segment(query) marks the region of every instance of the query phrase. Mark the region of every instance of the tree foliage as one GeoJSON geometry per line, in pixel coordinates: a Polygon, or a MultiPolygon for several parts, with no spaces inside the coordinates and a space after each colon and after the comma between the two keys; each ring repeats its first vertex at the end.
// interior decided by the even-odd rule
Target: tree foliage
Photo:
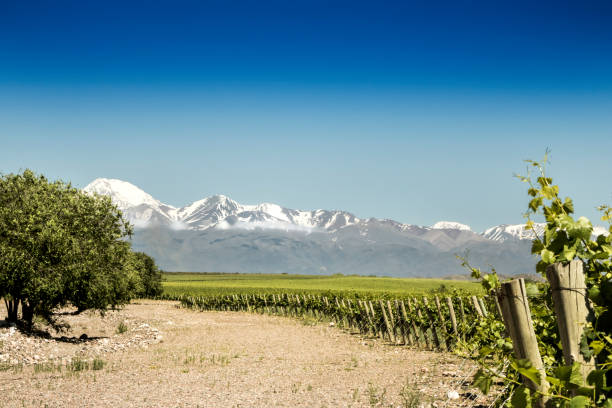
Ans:
{"type": "Polygon", "coordinates": [[[35,313],[51,322],[54,309],[70,304],[79,310],[94,309],[102,311],[125,303],[142,288],[140,269],[129,264],[133,257],[128,239],[132,232],[131,227],[108,197],[88,195],[66,183],[59,181],[51,182],[44,177],[26,169],[22,174],[9,174],[0,178],[0,296],[4,296],[9,312],[9,320],[17,320],[17,308],[21,305],[23,320],[30,325],[35,313]]]}
{"type": "Polygon", "coordinates": [[[151,298],[160,296],[163,292],[162,283],[162,271],[157,266],[153,258],[142,252],[134,252],[132,255],[132,261],[139,277],[140,284],[135,293],[138,297],[142,297],[151,298]]]}

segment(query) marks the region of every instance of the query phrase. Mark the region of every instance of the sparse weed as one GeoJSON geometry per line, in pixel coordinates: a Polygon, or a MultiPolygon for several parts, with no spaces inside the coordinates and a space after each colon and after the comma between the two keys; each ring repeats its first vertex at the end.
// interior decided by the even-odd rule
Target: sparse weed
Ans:
{"type": "Polygon", "coordinates": [[[182,362],[183,365],[203,365],[207,363],[214,365],[218,365],[225,366],[229,364],[231,358],[237,358],[237,355],[232,356],[226,355],[219,355],[217,354],[207,355],[203,353],[198,353],[186,351],[184,357],[176,356],[175,355],[174,359],[177,363],[182,362]]]}
{"type": "Polygon", "coordinates": [[[121,334],[127,332],[128,328],[125,322],[120,322],[117,328],[116,332],[117,334],[121,334]]]}
{"type": "Polygon", "coordinates": [[[92,362],[92,369],[95,370],[102,370],[104,367],[106,363],[106,362],[99,358],[94,358],[94,359],[92,362]]]}
{"type": "Polygon", "coordinates": [[[422,404],[422,394],[418,391],[416,383],[411,383],[407,378],[406,382],[400,391],[399,395],[402,401],[402,407],[407,408],[419,408],[422,404]]]}
{"type": "Polygon", "coordinates": [[[11,370],[14,372],[19,372],[23,371],[23,365],[22,363],[14,364],[4,363],[0,363],[0,371],[7,371],[11,370]]]}
{"type": "Polygon", "coordinates": [[[71,361],[67,366],[68,371],[77,372],[86,370],[90,367],[89,366],[88,362],[78,357],[74,357],[71,361]]]}
{"type": "Polygon", "coordinates": [[[370,406],[373,407],[379,406],[383,406],[385,402],[386,392],[386,388],[379,392],[378,388],[369,382],[367,391],[369,399],[370,406]]]}
{"type": "Polygon", "coordinates": [[[56,364],[52,362],[46,362],[42,363],[36,363],[34,366],[34,373],[54,372],[56,371],[61,372],[62,368],[61,364],[56,364]]]}
{"type": "MultiPolygon", "coordinates": [[[[78,373],[82,371],[91,370],[96,370],[94,371],[102,370],[106,364],[106,362],[99,358],[95,358],[90,362],[79,357],[74,357],[70,362],[66,364],[66,368],[69,373],[78,373]]],[[[58,372],[60,369],[58,365],[58,372]]]]}
{"type": "MultiPolygon", "coordinates": [[[[193,364],[195,364],[196,360],[196,356],[193,354],[187,354],[184,359],[183,362],[184,365],[193,364]]],[[[202,359],[200,356],[200,361],[201,363],[202,359]]]]}

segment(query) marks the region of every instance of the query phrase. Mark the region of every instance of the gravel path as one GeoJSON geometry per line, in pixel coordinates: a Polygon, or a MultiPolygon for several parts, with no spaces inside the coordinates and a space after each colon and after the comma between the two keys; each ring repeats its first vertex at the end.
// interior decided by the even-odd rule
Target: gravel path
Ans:
{"type": "Polygon", "coordinates": [[[101,317],[91,314],[67,317],[71,329],[63,340],[56,337],[49,339],[29,337],[12,328],[0,328],[0,407],[374,407],[409,407],[409,400],[419,398],[422,405],[442,407],[475,406],[484,402],[484,397],[468,398],[468,390],[459,386],[463,379],[475,370],[474,364],[451,355],[382,344],[378,340],[364,339],[325,325],[307,325],[294,319],[234,312],[199,312],[177,308],[176,303],[147,301],[101,317]],[[461,397],[448,402],[447,394],[452,390],[457,390],[461,397]],[[120,335],[115,331],[120,322],[126,323],[128,330],[120,335]],[[67,368],[74,360],[86,362],[87,366],[67,368]],[[89,339],[77,340],[85,332],[89,339]],[[93,358],[99,363],[95,371],[93,358]]]}

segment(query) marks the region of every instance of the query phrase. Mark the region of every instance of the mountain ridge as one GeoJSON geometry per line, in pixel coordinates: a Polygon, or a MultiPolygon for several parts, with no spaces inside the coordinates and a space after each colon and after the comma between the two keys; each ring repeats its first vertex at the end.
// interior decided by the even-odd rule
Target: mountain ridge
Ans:
{"type": "MultiPolygon", "coordinates": [[[[330,232],[355,224],[363,223],[367,220],[375,220],[392,224],[401,231],[420,229],[427,230],[451,230],[472,231],[470,226],[452,221],[440,221],[430,226],[422,226],[401,223],[393,220],[376,218],[360,219],[350,212],[339,210],[300,210],[290,209],[271,203],[264,203],[253,205],[243,205],[224,195],[215,195],[201,199],[179,208],[163,203],[129,182],[116,179],[97,178],[83,189],[89,193],[96,193],[110,196],[127,217],[136,227],[143,228],[160,223],[178,229],[205,230],[209,228],[230,229],[234,228],[250,230],[258,228],[267,229],[292,230],[306,232],[311,232],[318,229],[330,232]]],[[[511,225],[503,224],[490,228],[479,234],[487,239],[502,241],[513,238],[518,239],[533,239],[533,231],[524,231],[524,224],[511,225]]],[[[536,231],[543,230],[543,224],[536,224],[536,231]]]]}
{"type": "MultiPolygon", "coordinates": [[[[168,271],[325,274],[334,273],[407,277],[437,277],[466,273],[456,255],[467,255],[471,265],[484,269],[493,265],[500,274],[513,275],[533,272],[537,260],[530,252],[533,231],[524,229],[524,225],[497,225],[477,234],[467,225],[451,221],[441,221],[431,226],[405,224],[391,219],[359,218],[350,212],[337,210],[293,210],[271,203],[243,205],[224,195],[210,196],[179,208],[165,204],[130,183],[111,179],[97,179],[84,188],[85,192],[109,195],[135,227],[132,243],[134,249],[143,251],[154,257],[162,268],[168,271]]],[[[544,225],[536,224],[535,231],[539,234],[544,225]]]]}

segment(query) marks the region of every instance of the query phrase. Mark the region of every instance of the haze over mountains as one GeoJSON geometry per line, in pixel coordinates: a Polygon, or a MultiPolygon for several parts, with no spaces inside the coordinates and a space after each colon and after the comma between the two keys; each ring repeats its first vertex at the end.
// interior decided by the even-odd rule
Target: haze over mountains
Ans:
{"type": "MultiPolygon", "coordinates": [[[[132,184],[120,180],[98,178],[84,188],[85,192],[109,195],[136,228],[132,242],[135,249],[144,251],[153,256],[162,268],[169,271],[266,273],[332,273],[398,276],[415,276],[430,277],[467,273],[455,256],[469,250],[469,260],[473,265],[488,268],[490,264],[503,274],[533,273],[536,260],[530,253],[532,231],[525,231],[523,225],[498,225],[479,233],[473,232],[469,226],[455,222],[441,221],[429,227],[406,224],[386,219],[361,219],[346,211],[324,210],[303,211],[284,208],[275,204],[242,205],[223,195],[208,197],[181,208],[177,208],[161,202],[132,184]]],[[[536,231],[544,227],[536,224],[536,231]]]]}

